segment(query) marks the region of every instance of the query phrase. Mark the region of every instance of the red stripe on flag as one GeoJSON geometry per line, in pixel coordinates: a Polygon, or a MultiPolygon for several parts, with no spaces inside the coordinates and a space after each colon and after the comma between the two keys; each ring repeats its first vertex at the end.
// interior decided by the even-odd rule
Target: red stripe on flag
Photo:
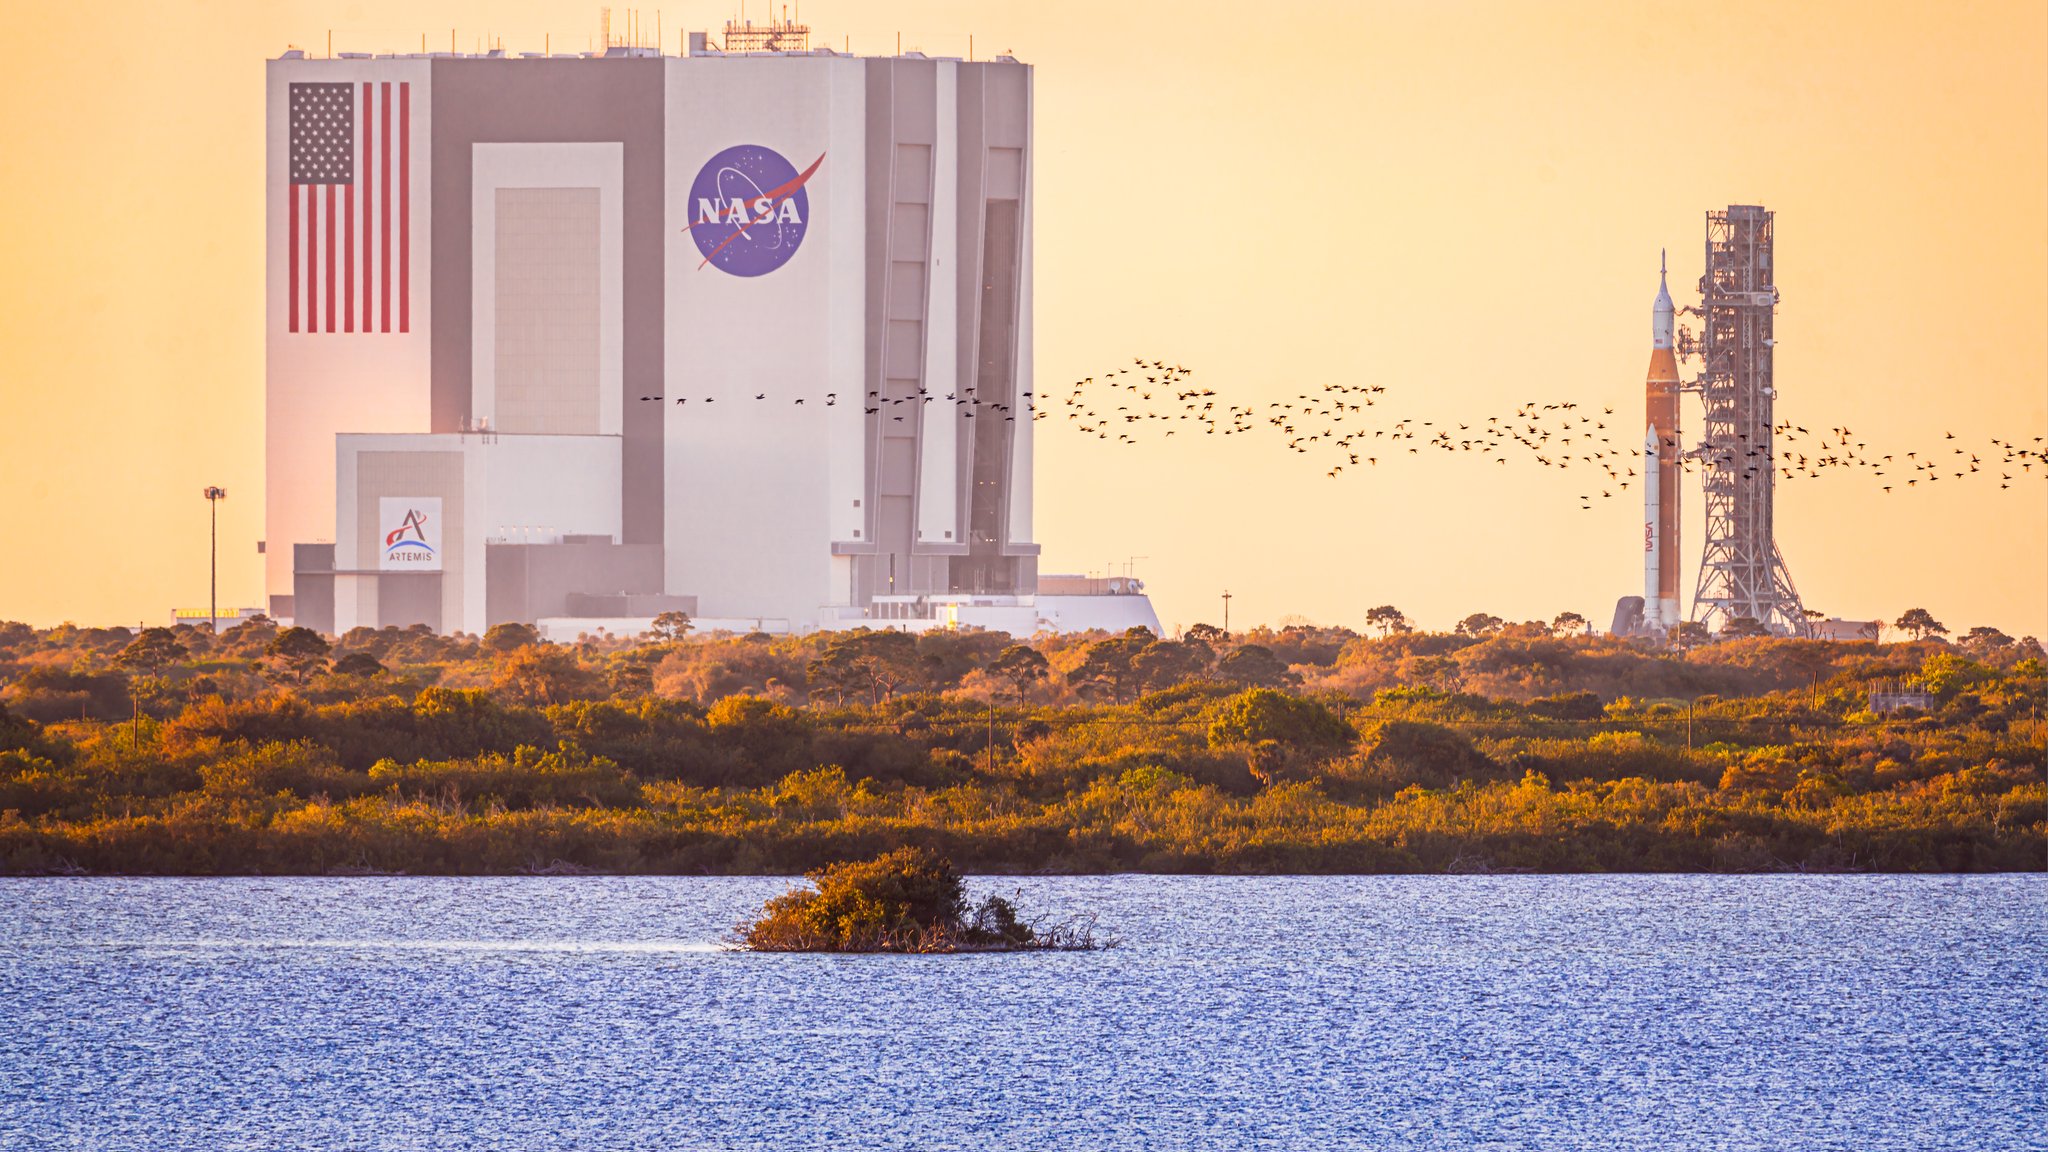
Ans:
{"type": "Polygon", "coordinates": [[[325,188],[324,240],[325,246],[325,330],[331,334],[335,329],[336,317],[335,300],[335,250],[336,240],[335,209],[336,205],[335,186],[329,183],[325,188]]]}
{"type": "Polygon", "coordinates": [[[299,329],[299,186],[288,184],[288,217],[289,221],[288,272],[288,330],[296,333],[299,329]]]}
{"type": "Polygon", "coordinates": [[[379,156],[378,172],[380,183],[379,225],[381,234],[380,295],[381,331],[388,333],[390,329],[390,279],[391,275],[390,222],[390,83],[382,82],[382,100],[379,106],[380,128],[378,135],[379,156]]]}
{"type": "Polygon", "coordinates": [[[318,185],[306,185],[306,297],[305,330],[309,332],[319,332],[319,248],[320,230],[318,185]]]}
{"type": "Polygon", "coordinates": [[[374,202],[373,188],[369,182],[372,157],[372,132],[373,84],[364,81],[363,127],[362,166],[357,175],[357,181],[364,189],[362,216],[362,265],[364,273],[362,289],[362,301],[363,333],[372,332],[373,281],[372,272],[374,251],[373,247],[372,210],[374,202]]]}
{"type": "Polygon", "coordinates": [[[343,331],[352,333],[354,329],[354,196],[354,183],[343,185],[343,208],[342,215],[344,231],[343,247],[344,263],[342,296],[343,300],[343,331]]]}
{"type": "Polygon", "coordinates": [[[400,220],[400,329],[401,334],[409,330],[409,83],[400,83],[400,124],[399,128],[400,160],[399,180],[400,190],[399,212],[400,220]]]}

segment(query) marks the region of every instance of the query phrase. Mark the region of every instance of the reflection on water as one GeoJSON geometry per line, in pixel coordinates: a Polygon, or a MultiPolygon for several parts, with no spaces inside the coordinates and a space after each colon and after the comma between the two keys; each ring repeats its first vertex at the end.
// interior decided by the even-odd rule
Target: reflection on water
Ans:
{"type": "Polygon", "coordinates": [[[2048,987],[2048,880],[2041,877],[1550,877],[1176,878],[1127,876],[987,881],[1053,912],[1096,911],[1125,944],[1111,952],[922,957],[762,956],[722,950],[729,928],[789,881],[771,878],[0,880],[0,1148],[184,1149],[1125,1148],[2048,1148],[2043,1000],[2048,987]]]}

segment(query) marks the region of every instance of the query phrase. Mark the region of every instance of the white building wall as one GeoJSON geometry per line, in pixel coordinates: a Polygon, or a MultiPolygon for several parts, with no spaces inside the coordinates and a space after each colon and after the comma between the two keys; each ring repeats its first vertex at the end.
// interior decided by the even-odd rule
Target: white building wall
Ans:
{"type": "Polygon", "coordinates": [[[666,60],[666,165],[665,516],[667,592],[698,596],[701,615],[817,620],[822,606],[847,599],[844,576],[836,580],[831,541],[851,537],[862,511],[852,505],[864,491],[863,413],[865,324],[864,75],[862,62],[844,57],[692,58],[666,60]],[[690,187],[702,165],[729,146],[752,143],[774,149],[801,171],[822,154],[825,160],[806,187],[811,211],[803,241],[790,262],[764,275],[743,278],[708,265],[687,232],[690,187]],[[837,406],[823,403],[827,392],[837,392],[837,406]]]}
{"type": "MultiPolygon", "coordinates": [[[[431,86],[428,60],[272,60],[266,64],[266,341],[265,524],[267,589],[274,595],[292,591],[293,543],[332,541],[336,502],[334,438],[338,432],[426,432],[430,425],[430,312],[428,255],[431,251],[430,186],[431,86]],[[409,83],[410,142],[407,186],[392,193],[409,197],[408,332],[371,332],[352,332],[289,331],[289,85],[294,82],[352,83],[359,92],[362,82],[409,83]]],[[[393,227],[392,296],[398,295],[398,235],[393,227]]],[[[356,278],[380,273],[374,264],[365,268],[358,246],[356,278]]]]}
{"type": "MultiPolygon", "coordinates": [[[[1035,206],[1033,181],[1036,147],[1025,148],[1020,205],[1021,220],[1016,382],[1017,395],[1009,493],[1009,540],[1014,544],[1033,542],[1033,440],[1036,421],[1031,418],[1038,398],[1034,370],[1034,329],[1033,325],[1035,206]]],[[[1035,128],[1035,85],[1027,75],[1025,90],[1027,124],[1035,128]]]]}
{"type": "Polygon", "coordinates": [[[953,276],[959,270],[958,217],[959,209],[958,64],[943,60],[936,65],[936,131],[932,201],[930,285],[927,300],[925,387],[937,398],[927,409],[921,448],[917,530],[924,543],[960,543],[955,534],[959,524],[959,419],[954,404],[944,398],[959,391],[958,338],[959,299],[953,276]]]}
{"type": "MultiPolygon", "coordinates": [[[[443,537],[443,552],[461,554],[461,565],[444,568],[444,579],[459,578],[462,584],[452,612],[443,620],[443,630],[481,633],[486,625],[485,546],[497,540],[548,543],[567,535],[602,535],[618,543],[621,533],[621,439],[615,436],[484,435],[458,433],[422,435],[342,435],[334,442],[338,494],[333,522],[337,570],[375,570],[377,557],[361,555],[359,544],[359,457],[368,452],[461,452],[463,520],[455,538],[443,537]]],[[[337,632],[374,621],[374,599],[365,615],[340,588],[350,577],[337,582],[337,632]]]]}
{"type": "Polygon", "coordinates": [[[1164,635],[1150,599],[1143,595],[1104,595],[1100,596],[1039,596],[1034,599],[1036,614],[1042,626],[1054,632],[1078,632],[1096,630],[1117,633],[1134,626],[1146,627],[1156,635],[1164,635]]]}
{"type": "MultiPolygon", "coordinates": [[[[868,435],[864,362],[867,336],[865,263],[868,249],[866,222],[866,106],[865,67],[857,60],[830,61],[827,80],[829,136],[834,153],[827,156],[826,166],[838,165],[827,188],[826,219],[818,221],[819,194],[813,191],[814,224],[825,223],[830,265],[820,276],[820,284],[828,285],[824,329],[832,383],[825,391],[837,392],[837,403],[826,415],[824,432],[827,445],[825,467],[826,541],[857,539],[867,521],[866,496],[868,435]]],[[[825,592],[816,605],[851,605],[851,565],[842,558],[830,558],[825,592]]]]}
{"type": "Polygon", "coordinates": [[[623,319],[624,145],[616,143],[478,144],[472,150],[471,187],[472,215],[472,415],[492,427],[503,427],[496,413],[497,285],[497,191],[502,188],[589,188],[599,191],[599,327],[597,393],[599,434],[616,435],[621,431],[621,378],[624,346],[623,319]]]}

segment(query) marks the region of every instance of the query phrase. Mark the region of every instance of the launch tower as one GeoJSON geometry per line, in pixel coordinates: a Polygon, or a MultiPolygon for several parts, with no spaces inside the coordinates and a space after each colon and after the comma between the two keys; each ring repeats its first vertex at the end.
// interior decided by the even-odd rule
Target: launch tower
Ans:
{"type": "Polygon", "coordinates": [[[1774,539],[1774,312],[1779,297],[1774,282],[1773,213],[1754,205],[1732,205],[1725,211],[1706,214],[1705,273],[1701,281],[1703,335],[1696,348],[1704,363],[1695,385],[1703,404],[1703,440],[1689,455],[1700,464],[1705,518],[1702,559],[1692,606],[1693,620],[1713,630],[1747,616],[1777,634],[1802,635],[1806,625],[1802,605],[1774,539]]]}

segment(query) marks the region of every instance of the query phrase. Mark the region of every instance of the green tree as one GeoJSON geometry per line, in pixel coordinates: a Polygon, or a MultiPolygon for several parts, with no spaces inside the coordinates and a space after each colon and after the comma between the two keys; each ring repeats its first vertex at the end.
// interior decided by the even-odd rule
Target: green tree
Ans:
{"type": "Polygon", "coordinates": [[[657,640],[668,642],[680,641],[691,631],[693,624],[690,616],[685,612],[672,610],[657,614],[653,619],[650,632],[657,640]]]}
{"type": "Polygon", "coordinates": [[[1392,605],[1383,605],[1370,609],[1366,614],[1365,619],[1368,626],[1379,629],[1383,637],[1398,633],[1406,633],[1412,631],[1412,624],[1405,614],[1392,605]]]}
{"type": "Polygon", "coordinates": [[[919,670],[918,679],[927,690],[942,691],[957,687],[968,674],[989,664],[1013,640],[1007,633],[974,629],[934,628],[915,634],[919,670]]]}
{"type": "Polygon", "coordinates": [[[1458,660],[1446,655],[1414,656],[1401,664],[1402,679],[1448,692],[1457,686],[1461,672],[1458,660]]]}
{"type": "Polygon", "coordinates": [[[540,642],[539,636],[533,625],[517,622],[502,622],[489,627],[482,638],[481,645],[488,652],[508,653],[540,642]]]}
{"type": "Polygon", "coordinates": [[[1588,621],[1580,614],[1573,611],[1565,611],[1555,617],[1549,628],[1554,635],[1562,636],[1582,633],[1587,629],[1588,621]]]}
{"type": "Polygon", "coordinates": [[[1759,621],[1752,616],[1743,615],[1727,618],[1720,632],[1722,637],[1731,639],[1764,637],[1770,634],[1767,628],[1759,621]]]}
{"type": "Polygon", "coordinates": [[[1234,650],[1217,663],[1216,672],[1218,678],[1226,682],[1245,686],[1278,689],[1299,683],[1300,679],[1277,654],[1265,646],[1254,644],[1245,644],[1234,650]]]}
{"type": "Polygon", "coordinates": [[[531,644],[515,650],[500,661],[494,687],[520,701],[528,704],[553,705],[594,694],[595,678],[580,662],[572,650],[552,644],[531,644]]]}
{"type": "Polygon", "coordinates": [[[867,688],[871,706],[892,698],[895,692],[916,680],[921,670],[916,637],[906,631],[862,629],[833,633],[820,656],[806,665],[806,672],[814,688],[821,688],[843,698],[844,692],[855,685],[867,688]]]}
{"type": "Polygon", "coordinates": [[[304,684],[326,668],[330,645],[318,632],[302,627],[293,627],[277,633],[264,649],[271,676],[296,684],[304,684]]]}
{"type": "Polygon", "coordinates": [[[188,651],[170,628],[155,627],[145,629],[116,656],[114,662],[119,668],[152,676],[159,675],[166,668],[186,658],[188,651]]]}
{"type": "Polygon", "coordinates": [[[370,676],[382,675],[386,670],[385,666],[368,652],[358,651],[346,654],[335,661],[331,669],[337,675],[370,676]]]}
{"type": "Polygon", "coordinates": [[[1217,626],[1205,623],[1198,623],[1187,628],[1183,634],[1183,640],[1198,640],[1213,647],[1228,640],[1227,635],[1217,626]]]}
{"type": "Polygon", "coordinates": [[[1971,628],[1959,642],[1960,646],[1978,655],[1989,656],[1997,654],[2015,643],[2013,639],[1996,627],[1978,626],[1971,628]]]}
{"type": "Polygon", "coordinates": [[[654,665],[649,659],[639,658],[637,652],[624,659],[617,660],[605,670],[605,679],[607,687],[613,697],[628,700],[637,699],[654,695],[654,665]]]}
{"type": "Polygon", "coordinates": [[[1048,678],[1050,671],[1049,663],[1043,654],[1028,645],[1015,644],[1004,648],[986,669],[990,674],[1010,682],[1015,689],[1020,710],[1026,706],[1026,694],[1029,687],[1048,678]]]}
{"type": "Polygon", "coordinates": [[[1107,691],[1113,703],[1123,703],[1128,692],[1140,682],[1136,666],[1139,655],[1156,642],[1155,636],[1145,627],[1132,627],[1119,636],[1090,643],[1084,650],[1082,662],[1068,674],[1068,679],[1077,689],[1107,691]]]}
{"type": "Polygon", "coordinates": [[[1133,658],[1133,671],[1141,685],[1148,690],[1168,688],[1189,680],[1201,678],[1206,672],[1212,653],[1208,645],[1199,640],[1177,641],[1160,641],[1145,648],[1133,658]]]}
{"type": "Polygon", "coordinates": [[[1482,612],[1476,612],[1461,620],[1453,629],[1457,634],[1475,637],[1490,635],[1499,631],[1506,623],[1501,617],[1482,612]]]}
{"type": "Polygon", "coordinates": [[[1948,634],[1949,629],[1938,621],[1925,608],[1911,608],[1893,623],[1895,627],[1912,635],[1916,641],[1923,640],[1932,635],[1942,636],[1948,634]]]}
{"type": "Polygon", "coordinates": [[[829,699],[836,704],[843,705],[849,693],[857,692],[863,685],[861,670],[857,667],[852,648],[844,644],[835,644],[828,640],[824,649],[805,664],[804,669],[808,695],[813,700],[829,699]]]}
{"type": "Polygon", "coordinates": [[[1669,640],[1672,645],[1682,651],[1687,651],[1708,641],[1711,637],[1703,624],[1695,621],[1681,621],[1672,628],[1669,634],[1669,640]]]}
{"type": "Polygon", "coordinates": [[[1216,711],[1207,735],[1212,748],[1237,748],[1245,751],[1252,771],[1263,782],[1271,783],[1285,764],[1326,759],[1347,750],[1355,734],[1349,725],[1320,704],[1267,688],[1254,688],[1229,699],[1216,711]]]}

